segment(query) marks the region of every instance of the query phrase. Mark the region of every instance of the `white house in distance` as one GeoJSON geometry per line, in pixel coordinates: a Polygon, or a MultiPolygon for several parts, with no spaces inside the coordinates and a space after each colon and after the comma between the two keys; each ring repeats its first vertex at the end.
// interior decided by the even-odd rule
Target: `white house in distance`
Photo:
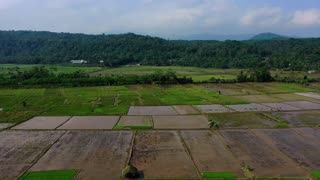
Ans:
{"type": "Polygon", "coordinates": [[[85,60],[71,60],[70,62],[73,64],[85,64],[88,62],[85,60]]]}
{"type": "Polygon", "coordinates": [[[309,74],[313,74],[316,73],[316,70],[309,70],[308,72],[309,74]]]}

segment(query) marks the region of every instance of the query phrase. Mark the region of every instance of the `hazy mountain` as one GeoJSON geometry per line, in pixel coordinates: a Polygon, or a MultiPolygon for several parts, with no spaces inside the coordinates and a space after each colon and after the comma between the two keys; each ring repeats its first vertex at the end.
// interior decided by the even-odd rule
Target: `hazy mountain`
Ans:
{"type": "Polygon", "coordinates": [[[288,39],[291,37],[276,34],[272,33],[268,33],[270,32],[266,33],[263,33],[256,35],[249,40],[272,40],[279,39],[277,40],[282,39],[288,39]]]}
{"type": "Polygon", "coordinates": [[[214,34],[204,33],[202,34],[195,34],[179,36],[173,37],[173,39],[186,40],[216,40],[220,41],[231,40],[236,40],[240,41],[244,40],[248,40],[255,35],[251,34],[243,34],[225,35],[220,35],[214,34]]]}

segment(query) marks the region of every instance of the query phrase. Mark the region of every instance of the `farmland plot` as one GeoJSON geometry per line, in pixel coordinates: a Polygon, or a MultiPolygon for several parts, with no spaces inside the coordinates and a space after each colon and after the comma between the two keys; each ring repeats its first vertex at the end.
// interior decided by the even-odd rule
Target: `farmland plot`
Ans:
{"type": "Polygon", "coordinates": [[[260,113],[235,113],[229,114],[217,114],[209,115],[209,120],[219,123],[220,127],[225,128],[268,128],[273,127],[276,123],[274,120],[260,113]]]}
{"type": "Polygon", "coordinates": [[[77,177],[79,179],[119,179],[121,175],[121,171],[125,166],[128,159],[130,146],[133,134],[128,131],[124,132],[116,131],[118,132],[94,131],[70,131],[62,137],[31,169],[31,171],[43,171],[67,169],[79,169],[80,171],[77,177]]]}
{"type": "Polygon", "coordinates": [[[186,145],[190,152],[196,165],[201,172],[211,172],[216,173],[227,172],[231,172],[238,177],[242,177],[243,175],[241,170],[240,163],[234,158],[232,154],[225,146],[221,141],[216,133],[209,131],[200,131],[181,131],[181,135],[186,144],[186,145]]]}
{"type": "Polygon", "coordinates": [[[269,129],[271,130],[253,130],[258,136],[266,141],[276,149],[280,151],[285,154],[301,166],[310,170],[320,170],[320,155],[319,157],[320,150],[320,146],[316,143],[309,139],[298,134],[293,130],[289,129],[275,130],[269,129]]]}
{"type": "Polygon", "coordinates": [[[0,155],[1,153],[0,160],[0,179],[16,179],[25,171],[32,166],[32,165],[46,150],[48,148],[65,132],[41,131],[5,131],[0,133],[0,155]]]}
{"type": "Polygon", "coordinates": [[[53,117],[45,116],[47,117],[41,116],[43,117],[35,117],[27,121],[12,128],[13,129],[55,129],[64,123],[69,119],[70,119],[70,116],[51,116],[53,117]]]}
{"type": "Polygon", "coordinates": [[[177,115],[177,112],[170,106],[131,106],[129,110],[128,115],[177,115]]]}
{"type": "Polygon", "coordinates": [[[153,128],[152,116],[122,116],[116,126],[115,129],[149,129],[153,128]]]}
{"type": "Polygon", "coordinates": [[[215,104],[213,105],[196,105],[196,107],[204,113],[219,113],[234,112],[234,111],[223,106],[221,105],[215,104]]]}
{"type": "Polygon", "coordinates": [[[289,111],[300,110],[302,109],[293,106],[287,105],[289,104],[281,103],[261,103],[262,105],[270,107],[274,110],[279,111],[289,111]]]}
{"type": "Polygon", "coordinates": [[[227,107],[239,112],[252,112],[256,111],[260,112],[265,111],[272,111],[272,108],[258,104],[254,103],[250,103],[252,104],[248,104],[232,105],[228,105],[227,107]]]}
{"type": "Polygon", "coordinates": [[[202,115],[181,115],[177,116],[153,116],[154,128],[157,129],[207,129],[209,128],[208,124],[208,120],[206,116],[202,115]]]}
{"type": "Polygon", "coordinates": [[[230,149],[238,158],[244,165],[248,165],[254,168],[254,174],[258,177],[305,177],[308,175],[303,170],[299,169],[295,163],[286,157],[282,156],[280,152],[273,149],[266,143],[253,134],[251,131],[245,130],[223,130],[219,131],[230,148],[230,149]]]}
{"type": "Polygon", "coordinates": [[[290,104],[289,105],[297,107],[303,109],[307,110],[320,109],[320,104],[312,102],[306,101],[296,101],[292,102],[286,102],[286,104],[290,104]]]}
{"type": "Polygon", "coordinates": [[[295,130],[300,134],[302,134],[302,136],[307,137],[309,139],[313,140],[313,142],[318,143],[320,146],[320,129],[314,128],[296,128],[293,130],[295,130]]]}
{"type": "Polygon", "coordinates": [[[144,179],[200,179],[199,175],[191,159],[187,154],[185,149],[181,141],[177,132],[171,131],[146,131],[142,132],[138,132],[136,136],[132,154],[131,164],[138,168],[138,170],[141,170],[144,175],[144,179]]]}
{"type": "Polygon", "coordinates": [[[320,94],[316,93],[315,93],[309,92],[311,93],[295,93],[295,94],[308,97],[315,98],[316,99],[320,99],[320,94]]]}
{"type": "Polygon", "coordinates": [[[278,118],[280,118],[286,121],[289,125],[293,127],[298,126],[315,126],[320,125],[320,120],[319,115],[320,117],[320,111],[299,111],[295,112],[276,112],[270,113],[274,116],[278,118]]]}
{"type": "Polygon", "coordinates": [[[177,105],[172,107],[179,113],[177,114],[183,115],[193,114],[197,114],[201,113],[192,106],[190,105],[177,105]]]}
{"type": "Polygon", "coordinates": [[[245,95],[243,96],[236,96],[239,98],[245,101],[252,103],[269,103],[273,102],[271,103],[278,102],[283,102],[284,100],[277,98],[267,95],[245,95]]]}
{"type": "Polygon", "coordinates": [[[119,119],[119,116],[77,116],[73,117],[60,127],[57,129],[111,129],[115,126],[119,119]]]}

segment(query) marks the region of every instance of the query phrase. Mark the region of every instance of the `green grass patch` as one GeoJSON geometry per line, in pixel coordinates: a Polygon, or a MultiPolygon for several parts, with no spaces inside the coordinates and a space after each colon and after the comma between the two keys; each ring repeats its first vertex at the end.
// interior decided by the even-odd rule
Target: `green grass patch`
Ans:
{"type": "Polygon", "coordinates": [[[205,173],[201,173],[202,178],[211,179],[222,179],[231,180],[236,179],[236,177],[233,173],[225,172],[203,172],[205,173]]]}
{"type": "Polygon", "coordinates": [[[112,129],[116,129],[120,130],[124,129],[139,130],[149,130],[154,128],[151,126],[116,126],[112,129]]]}
{"type": "Polygon", "coordinates": [[[78,172],[77,170],[57,170],[55,171],[46,171],[32,172],[28,172],[23,175],[18,179],[20,180],[72,180],[74,177],[78,172]]]}
{"type": "Polygon", "coordinates": [[[313,171],[312,173],[311,171],[311,176],[315,178],[320,180],[320,171],[313,171]]]}

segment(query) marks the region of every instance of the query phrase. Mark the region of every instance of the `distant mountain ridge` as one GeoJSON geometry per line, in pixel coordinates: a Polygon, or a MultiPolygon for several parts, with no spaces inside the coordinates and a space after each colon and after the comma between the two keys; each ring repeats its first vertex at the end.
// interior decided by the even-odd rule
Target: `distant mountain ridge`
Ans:
{"type": "Polygon", "coordinates": [[[257,35],[256,35],[249,40],[278,40],[285,39],[289,39],[290,37],[277,34],[268,32],[266,33],[261,33],[257,35]]]}

